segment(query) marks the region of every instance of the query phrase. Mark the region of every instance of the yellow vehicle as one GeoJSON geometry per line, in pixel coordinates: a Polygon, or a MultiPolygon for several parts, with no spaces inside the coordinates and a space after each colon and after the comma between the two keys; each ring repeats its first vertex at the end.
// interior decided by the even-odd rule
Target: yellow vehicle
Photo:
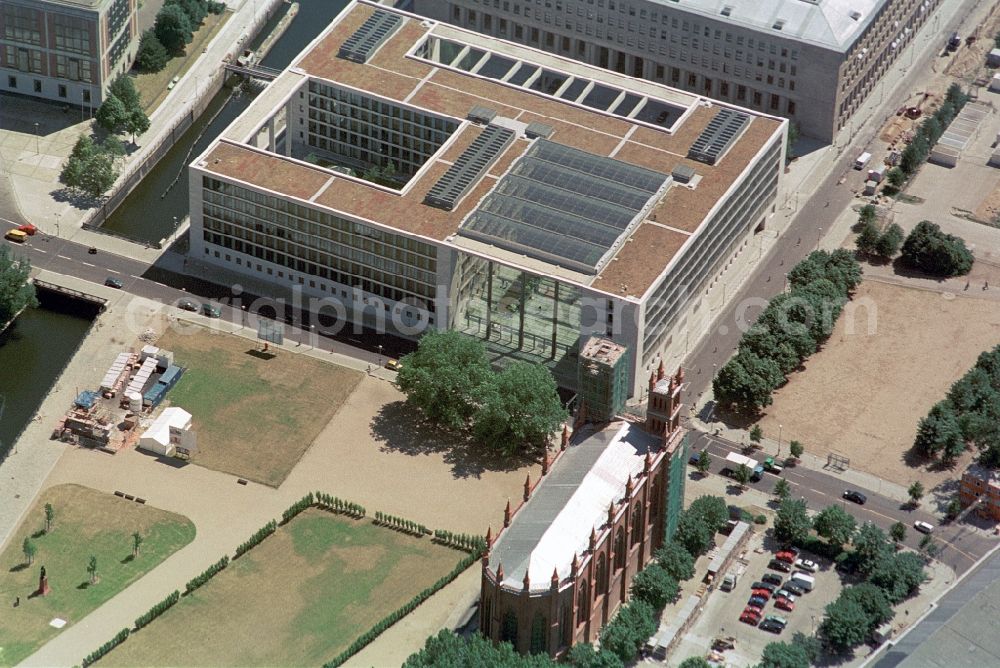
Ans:
{"type": "Polygon", "coordinates": [[[389,370],[398,371],[402,368],[402,364],[398,361],[394,359],[390,359],[386,362],[385,367],[389,370]]]}
{"type": "Polygon", "coordinates": [[[28,235],[26,232],[16,229],[12,229],[5,234],[5,238],[11,241],[19,243],[26,243],[28,235]]]}

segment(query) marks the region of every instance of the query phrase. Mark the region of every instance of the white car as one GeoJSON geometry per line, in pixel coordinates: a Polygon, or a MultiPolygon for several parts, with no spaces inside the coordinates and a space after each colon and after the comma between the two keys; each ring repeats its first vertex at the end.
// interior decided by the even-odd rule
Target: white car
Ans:
{"type": "Polygon", "coordinates": [[[794,563],[795,567],[799,568],[806,571],[814,573],[819,569],[818,564],[810,560],[806,559],[799,558],[794,563]]]}
{"type": "Polygon", "coordinates": [[[934,526],[926,522],[922,521],[915,521],[913,527],[918,531],[925,534],[929,534],[933,532],[934,526]]]}

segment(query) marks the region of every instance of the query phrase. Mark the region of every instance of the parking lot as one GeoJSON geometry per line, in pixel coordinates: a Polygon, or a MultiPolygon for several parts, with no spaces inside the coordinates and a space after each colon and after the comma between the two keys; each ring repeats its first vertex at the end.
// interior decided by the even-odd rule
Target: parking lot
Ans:
{"type": "Polygon", "coordinates": [[[779,575],[786,583],[790,574],[769,569],[768,565],[777,552],[777,545],[758,528],[748,541],[746,550],[733,565],[733,569],[744,569],[733,590],[727,593],[716,587],[710,592],[703,611],[698,620],[672,654],[672,663],[678,663],[689,656],[706,656],[711,650],[713,642],[718,637],[733,637],[735,648],[722,652],[727,666],[753,666],[759,663],[764,646],[773,641],[788,641],[797,632],[811,634],[822,619],[825,606],[838,596],[842,587],[839,575],[833,568],[832,563],[807,553],[799,555],[816,562],[820,568],[814,573],[815,585],[813,590],[795,598],[793,611],[777,609],[773,595],[763,606],[763,616],[778,615],[788,620],[787,626],[779,633],[772,633],[740,621],[740,617],[751,595],[751,585],[768,573],[779,575]]]}

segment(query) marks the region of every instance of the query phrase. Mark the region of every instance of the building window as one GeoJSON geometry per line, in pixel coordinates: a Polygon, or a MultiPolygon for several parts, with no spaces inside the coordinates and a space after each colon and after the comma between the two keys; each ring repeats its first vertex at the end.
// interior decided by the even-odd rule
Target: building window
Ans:
{"type": "Polygon", "coordinates": [[[754,106],[760,106],[761,104],[762,96],[761,98],[761,93],[758,91],[754,91],[752,97],[754,106]]]}
{"type": "Polygon", "coordinates": [[[607,558],[605,553],[602,553],[598,558],[596,570],[595,600],[598,595],[607,594],[607,558]]]}
{"type": "Polygon", "coordinates": [[[14,89],[18,88],[17,87],[17,78],[14,76],[8,76],[8,87],[14,89]]]}
{"type": "Polygon", "coordinates": [[[589,589],[587,581],[585,580],[581,582],[578,597],[578,606],[577,610],[578,624],[584,624],[589,617],[589,589]]]}
{"type": "Polygon", "coordinates": [[[641,506],[637,505],[634,510],[632,516],[632,535],[631,533],[632,540],[631,542],[633,546],[637,545],[641,540],[643,534],[642,519],[642,510],[641,506]]]}
{"type": "Polygon", "coordinates": [[[58,96],[61,98],[66,98],[67,96],[67,89],[65,85],[60,84],[59,86],[58,84],[58,96]]]}
{"type": "Polygon", "coordinates": [[[796,110],[795,102],[790,100],[787,103],[787,111],[788,115],[794,115],[796,110]]]}
{"type": "Polygon", "coordinates": [[[82,98],[83,102],[88,104],[91,103],[91,94],[90,90],[86,89],[82,91],[82,98]]]}
{"type": "Polygon", "coordinates": [[[43,92],[42,91],[42,85],[41,81],[37,79],[33,81],[33,88],[34,92],[39,93],[43,92]]]}
{"type": "Polygon", "coordinates": [[[624,531],[622,527],[619,527],[616,532],[615,537],[614,552],[615,572],[619,571],[624,568],[625,564],[626,548],[624,531]]]}

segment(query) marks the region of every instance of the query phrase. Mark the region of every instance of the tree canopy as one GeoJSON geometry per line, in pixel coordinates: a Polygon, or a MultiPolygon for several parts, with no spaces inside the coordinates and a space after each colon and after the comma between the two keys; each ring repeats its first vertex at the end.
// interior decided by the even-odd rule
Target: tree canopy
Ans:
{"type": "Polygon", "coordinates": [[[627,664],[634,660],[640,647],[651,637],[656,630],[657,626],[655,611],[648,603],[640,600],[633,600],[620,608],[619,612],[601,632],[600,636],[601,646],[612,652],[627,664]]]}
{"type": "Polygon", "coordinates": [[[819,535],[825,538],[833,545],[840,547],[850,542],[854,535],[856,528],[856,523],[853,517],[838,505],[831,505],[819,512],[814,519],[813,526],[819,535]]]}
{"type": "Polygon", "coordinates": [[[34,284],[29,282],[31,267],[30,261],[25,257],[14,257],[9,246],[0,244],[0,330],[24,308],[34,307],[38,305],[34,284]]]}
{"type": "Polygon", "coordinates": [[[690,513],[685,510],[680,513],[674,539],[682,545],[692,556],[698,556],[705,553],[714,542],[714,533],[701,517],[690,513]]]}
{"type": "Polygon", "coordinates": [[[605,648],[601,648],[598,652],[591,643],[580,643],[573,646],[568,653],[567,658],[568,663],[575,668],[623,668],[624,664],[620,658],[612,652],[605,648]]]}
{"type": "Polygon", "coordinates": [[[694,563],[694,558],[686,548],[675,540],[668,540],[654,553],[654,557],[663,569],[678,581],[684,581],[693,577],[695,572],[694,563]]]}
{"type": "Polygon", "coordinates": [[[489,447],[507,453],[527,447],[547,445],[549,437],[569,415],[559,399],[555,381],[548,369],[540,365],[517,361],[510,364],[493,377],[493,381],[486,388],[485,399],[474,416],[474,433],[479,440],[489,447]]]}
{"type": "Polygon", "coordinates": [[[786,498],[780,502],[774,523],[774,535],[777,540],[786,544],[800,544],[808,537],[812,524],[806,511],[806,503],[802,500],[786,498]]]}
{"type": "Polygon", "coordinates": [[[660,610],[668,603],[672,602],[677,598],[679,591],[679,583],[669,572],[656,562],[652,562],[634,576],[632,583],[631,592],[634,599],[644,601],[656,610],[660,610]]]}
{"type": "Polygon", "coordinates": [[[169,60],[169,54],[164,46],[156,36],[155,31],[151,28],[145,31],[142,35],[139,45],[136,58],[136,65],[141,72],[150,73],[157,72],[163,69],[169,60]]]}
{"type": "Polygon", "coordinates": [[[193,36],[193,28],[189,17],[182,8],[174,4],[169,4],[163,6],[157,14],[153,30],[157,38],[170,54],[181,54],[184,48],[191,40],[193,36]]]}
{"type": "Polygon", "coordinates": [[[867,641],[875,629],[880,625],[892,619],[893,613],[889,602],[881,589],[869,583],[862,583],[844,589],[835,601],[827,605],[825,617],[819,628],[819,634],[827,648],[834,652],[845,653],[867,641]]]}
{"type": "Polygon", "coordinates": [[[442,630],[435,636],[429,637],[420,651],[407,658],[402,668],[478,668],[482,666],[489,666],[499,668],[553,668],[557,665],[548,655],[522,655],[515,651],[510,643],[502,642],[495,644],[478,633],[465,638],[447,630],[442,630]]]}
{"type": "Polygon", "coordinates": [[[972,253],[967,248],[963,240],[956,236],[942,232],[938,225],[925,220],[918,223],[906,238],[902,245],[902,259],[908,266],[931,275],[947,277],[967,274],[971,270],[974,260],[972,253]]]}

